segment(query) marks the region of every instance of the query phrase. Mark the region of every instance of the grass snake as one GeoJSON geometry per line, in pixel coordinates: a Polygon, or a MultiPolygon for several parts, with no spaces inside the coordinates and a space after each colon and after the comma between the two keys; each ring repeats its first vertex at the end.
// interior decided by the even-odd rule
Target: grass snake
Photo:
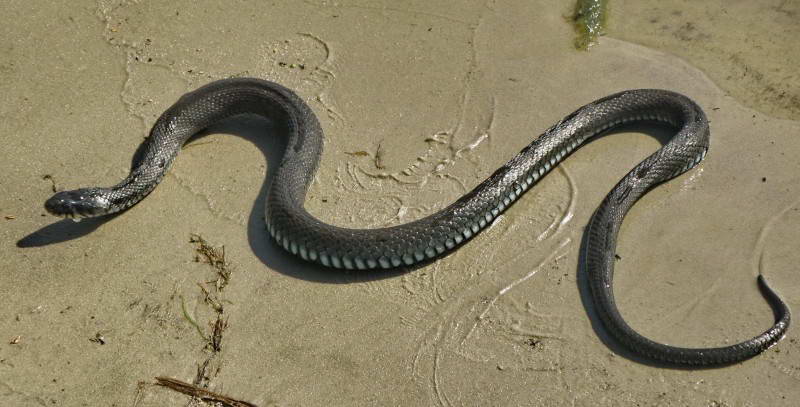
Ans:
{"type": "Polygon", "coordinates": [[[184,143],[193,135],[224,119],[243,114],[263,115],[283,127],[288,136],[286,150],[269,189],[266,204],[266,228],[279,246],[303,259],[329,267],[358,270],[407,266],[440,256],[458,247],[481,231],[556,165],[590,138],[627,122],[659,122],[674,129],[674,136],[657,151],[637,165],[611,190],[591,217],[586,233],[585,252],[585,270],[595,308],[607,331],[629,349],[647,358],[676,365],[705,366],[734,363],[754,356],[778,342],[788,329],[790,318],[789,308],[768,286],[761,275],[757,280],[775,315],[775,325],[761,334],[738,344],[715,348],[683,348],[657,343],[635,332],[624,320],[616,306],[612,286],[618,232],[628,210],[650,189],[694,167],[703,159],[709,146],[709,126],[703,110],[689,98],[671,91],[648,89],[623,91],[585,105],[552,126],[471,191],[440,211],[406,224],[376,229],[349,229],[326,224],[304,210],[306,193],[317,168],[323,150],[323,133],[317,118],[308,105],[291,90],[270,81],[247,78],[234,78],[213,82],[183,96],[160,116],[134,159],[130,175],[118,184],[108,188],[93,187],[57,193],[44,204],[47,211],[58,216],[74,218],[104,215],[128,209],[148,195],[162,179],[184,143]]]}

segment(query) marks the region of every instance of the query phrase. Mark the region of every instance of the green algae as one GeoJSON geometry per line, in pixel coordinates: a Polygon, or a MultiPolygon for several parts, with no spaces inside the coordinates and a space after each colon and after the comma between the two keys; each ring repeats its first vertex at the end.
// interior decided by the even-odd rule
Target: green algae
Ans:
{"type": "Polygon", "coordinates": [[[578,0],[576,4],[572,19],[578,33],[575,43],[575,47],[580,50],[588,50],[589,46],[597,42],[597,38],[605,33],[605,27],[607,18],[608,0],[578,0]]]}

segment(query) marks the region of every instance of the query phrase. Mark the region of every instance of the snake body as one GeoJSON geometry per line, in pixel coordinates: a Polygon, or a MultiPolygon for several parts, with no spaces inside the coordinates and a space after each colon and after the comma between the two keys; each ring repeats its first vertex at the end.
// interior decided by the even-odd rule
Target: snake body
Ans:
{"type": "Polygon", "coordinates": [[[633,168],[607,195],[589,221],[585,247],[586,271],[594,306],[606,329],[621,343],[642,356],[676,365],[717,365],[737,362],[754,356],[778,342],[788,329],[790,318],[789,308],[767,285],[761,276],[758,281],[777,318],[770,329],[751,339],[734,345],[710,349],[680,348],[657,343],[638,334],[624,321],[615,304],[612,286],[617,235],[626,213],[638,199],[655,186],[691,169],[705,157],[709,144],[709,129],[705,113],[691,99],[671,91],[648,89],[624,91],[600,99],[580,108],[551,127],[475,188],[445,208],[424,218],[401,225],[377,229],[349,229],[326,224],[304,210],[305,197],[323,150],[323,132],[311,108],[292,91],[276,83],[257,79],[236,78],[213,82],[183,96],[158,119],[135,159],[129,176],[117,185],[107,188],[87,188],[57,193],[45,203],[46,210],[55,215],[74,218],[103,215],[127,209],[143,199],[161,180],[184,143],[193,135],[222,120],[242,114],[260,115],[284,126],[288,137],[286,150],[269,191],[266,203],[266,228],[279,246],[303,259],[329,267],[359,270],[407,266],[440,256],[458,247],[481,231],[556,165],[590,138],[624,123],[653,120],[675,129],[675,135],[657,151],[633,168]]]}

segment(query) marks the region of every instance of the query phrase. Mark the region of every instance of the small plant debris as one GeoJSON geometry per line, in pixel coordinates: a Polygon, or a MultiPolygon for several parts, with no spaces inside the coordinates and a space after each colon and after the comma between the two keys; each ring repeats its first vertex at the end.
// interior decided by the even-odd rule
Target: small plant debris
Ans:
{"type": "MultiPolygon", "coordinates": [[[[190,405],[194,405],[201,401],[217,407],[258,407],[253,404],[212,392],[206,389],[210,383],[219,373],[222,367],[221,360],[223,334],[228,327],[228,319],[225,313],[224,304],[232,303],[224,299],[223,290],[230,281],[231,273],[231,268],[226,258],[224,246],[214,247],[198,234],[191,234],[189,241],[195,245],[195,261],[209,265],[216,276],[214,280],[196,283],[202,293],[203,303],[212,310],[214,315],[210,320],[198,322],[188,311],[185,298],[180,294],[180,304],[183,318],[192,325],[205,343],[204,350],[207,354],[204,360],[197,364],[197,372],[192,384],[167,377],[156,377],[154,385],[163,386],[192,397],[190,405]]],[[[136,400],[142,399],[143,387],[154,383],[140,383],[137,391],[136,400]]]]}
{"type": "Polygon", "coordinates": [[[49,180],[51,184],[51,188],[53,193],[54,193],[58,192],[53,176],[49,174],[46,174],[42,176],[43,181],[44,180],[49,180]]]}
{"type": "Polygon", "coordinates": [[[221,290],[230,282],[231,271],[225,257],[225,246],[218,247],[214,247],[208,244],[200,235],[192,234],[189,241],[196,244],[195,252],[196,251],[195,261],[205,263],[211,265],[215,270],[219,278],[211,282],[215,283],[217,290],[221,290]]]}
{"type": "MultiPolygon", "coordinates": [[[[384,151],[380,143],[378,143],[374,156],[374,164],[376,168],[380,169],[384,169],[385,167],[383,163],[383,157],[384,151]]],[[[372,155],[368,152],[363,150],[358,150],[360,151],[356,151],[344,152],[344,153],[351,156],[360,157],[366,157],[372,155]]]]}
{"type": "Polygon", "coordinates": [[[578,35],[575,41],[575,47],[580,50],[588,50],[589,46],[596,42],[598,37],[604,34],[607,17],[608,0],[577,0],[575,7],[574,12],[571,18],[575,27],[578,32],[578,35]]]}
{"type": "Polygon", "coordinates": [[[210,342],[211,350],[214,352],[221,352],[222,335],[224,331],[227,327],[228,323],[227,319],[223,319],[221,314],[219,314],[214,324],[210,342]]]}
{"type": "Polygon", "coordinates": [[[258,407],[254,404],[236,399],[210,391],[201,387],[175,379],[167,377],[155,377],[156,385],[168,388],[175,391],[201,400],[205,402],[217,403],[224,407],[258,407]]]}
{"type": "Polygon", "coordinates": [[[380,142],[377,146],[375,154],[374,163],[375,167],[379,169],[385,169],[385,167],[383,163],[383,155],[384,149],[383,151],[382,146],[380,142]]]}
{"type": "Polygon", "coordinates": [[[535,337],[531,337],[525,340],[526,344],[531,347],[537,349],[541,349],[544,345],[542,341],[539,338],[535,337]]]}
{"type": "Polygon", "coordinates": [[[92,342],[102,345],[106,344],[106,340],[104,336],[101,332],[97,332],[93,337],[89,339],[92,342]]]}
{"type": "Polygon", "coordinates": [[[191,324],[196,330],[200,336],[203,340],[208,341],[208,339],[206,335],[203,331],[199,324],[190,316],[186,308],[185,299],[180,295],[182,313],[185,320],[191,324]]]}

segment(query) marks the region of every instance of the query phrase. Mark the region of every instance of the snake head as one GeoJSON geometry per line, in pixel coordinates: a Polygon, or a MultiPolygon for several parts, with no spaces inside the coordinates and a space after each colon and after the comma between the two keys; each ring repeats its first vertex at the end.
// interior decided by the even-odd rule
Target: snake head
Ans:
{"type": "Polygon", "coordinates": [[[45,202],[44,207],[50,214],[61,217],[77,219],[102,215],[109,213],[110,202],[103,195],[103,189],[99,188],[83,188],[81,189],[59,192],[55,194],[45,202]]]}

